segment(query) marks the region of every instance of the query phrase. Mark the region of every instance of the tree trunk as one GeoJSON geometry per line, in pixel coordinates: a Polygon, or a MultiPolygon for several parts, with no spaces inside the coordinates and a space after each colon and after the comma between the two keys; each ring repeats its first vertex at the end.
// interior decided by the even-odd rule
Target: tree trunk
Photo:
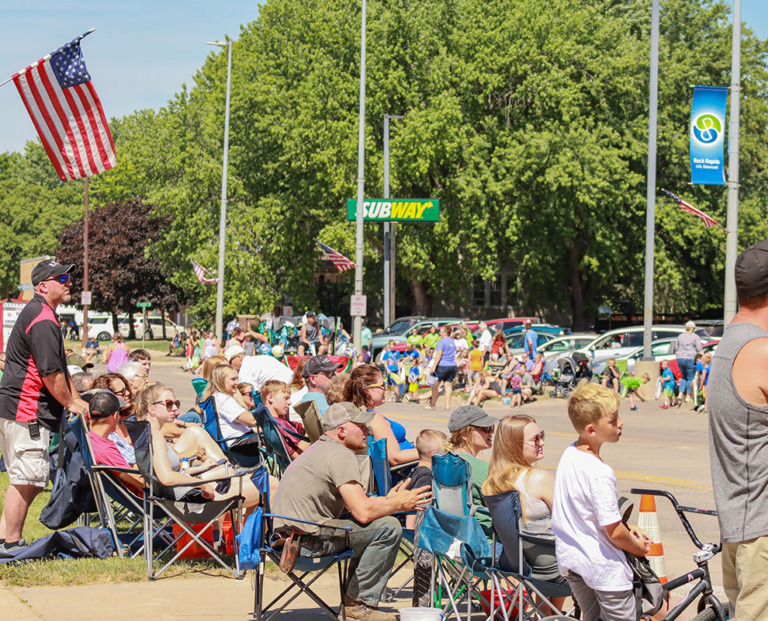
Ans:
{"type": "Polygon", "coordinates": [[[418,315],[431,316],[432,310],[432,297],[427,294],[425,289],[424,282],[419,280],[410,280],[409,282],[413,299],[413,314],[418,315]]]}
{"type": "Polygon", "coordinates": [[[577,246],[573,245],[570,250],[571,274],[571,288],[573,316],[574,331],[582,331],[586,330],[586,321],[584,315],[584,310],[583,293],[581,277],[579,270],[579,259],[577,246]]]}

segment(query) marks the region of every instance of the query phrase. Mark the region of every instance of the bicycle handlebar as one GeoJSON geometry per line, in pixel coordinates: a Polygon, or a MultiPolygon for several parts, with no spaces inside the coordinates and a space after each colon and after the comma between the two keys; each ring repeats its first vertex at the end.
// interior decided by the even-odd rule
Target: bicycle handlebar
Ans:
{"type": "MultiPolygon", "coordinates": [[[[696,547],[703,549],[705,545],[699,540],[685,514],[690,513],[705,515],[717,516],[717,511],[702,509],[680,505],[674,496],[667,491],[635,488],[630,489],[631,494],[659,496],[667,498],[671,503],[682,523],[688,535],[696,547]]],[[[716,555],[720,550],[720,544],[711,544],[716,555]]]]}

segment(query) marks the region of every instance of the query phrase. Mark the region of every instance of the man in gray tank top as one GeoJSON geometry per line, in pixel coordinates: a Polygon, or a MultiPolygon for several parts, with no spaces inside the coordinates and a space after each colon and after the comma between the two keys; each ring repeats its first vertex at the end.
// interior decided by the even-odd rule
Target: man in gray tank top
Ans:
{"type": "Polygon", "coordinates": [[[729,598],[733,618],[739,621],[768,619],[768,239],[747,248],[736,260],[735,277],[740,310],[726,329],[713,359],[707,393],[710,422],[710,455],[712,479],[723,545],[722,558],[724,587],[729,598]]]}

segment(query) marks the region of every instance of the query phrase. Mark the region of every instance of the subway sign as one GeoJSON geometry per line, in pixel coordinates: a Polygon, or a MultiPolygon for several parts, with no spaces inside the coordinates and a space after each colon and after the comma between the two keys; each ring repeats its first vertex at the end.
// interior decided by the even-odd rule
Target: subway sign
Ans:
{"type": "MultiPolygon", "coordinates": [[[[363,204],[364,210],[364,221],[369,222],[384,222],[388,221],[415,222],[439,222],[439,199],[376,199],[365,199],[363,204]]],[[[347,206],[347,213],[348,221],[356,221],[357,199],[348,199],[347,206]]]]}

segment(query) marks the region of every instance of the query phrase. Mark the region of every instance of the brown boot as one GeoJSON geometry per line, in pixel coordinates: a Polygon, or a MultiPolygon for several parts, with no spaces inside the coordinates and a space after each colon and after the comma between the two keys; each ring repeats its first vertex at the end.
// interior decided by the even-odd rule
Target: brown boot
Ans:
{"type": "Polygon", "coordinates": [[[360,621],[397,621],[397,616],[393,613],[386,613],[381,611],[362,602],[354,602],[345,595],[345,615],[347,619],[354,619],[360,621]]]}

